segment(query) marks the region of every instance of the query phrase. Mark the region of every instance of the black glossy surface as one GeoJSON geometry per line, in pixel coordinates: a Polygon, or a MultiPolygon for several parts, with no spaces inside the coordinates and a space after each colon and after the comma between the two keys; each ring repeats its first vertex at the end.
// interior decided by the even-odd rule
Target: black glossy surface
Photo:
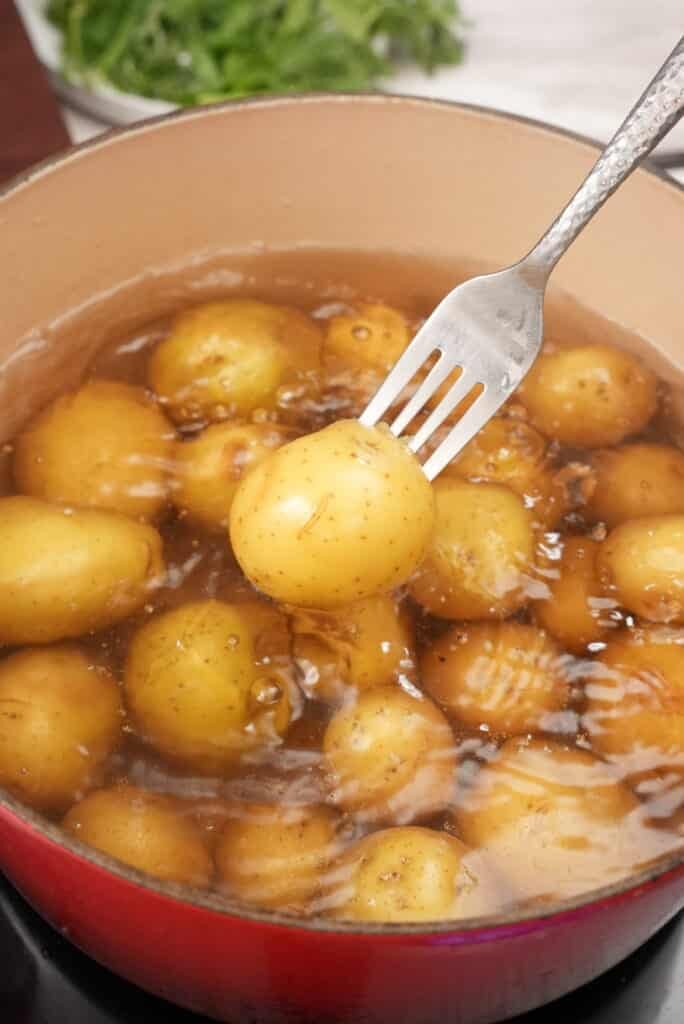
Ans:
{"type": "MultiPolygon", "coordinates": [[[[151,997],[120,980],[91,961],[43,922],[0,876],[0,1024],[198,1024],[206,1020],[151,997]]],[[[684,1024],[684,918],[682,914],[637,953],[592,984],[547,1007],[518,1018],[510,1024],[557,1024],[568,1021],[572,1024],[684,1024]]]]}

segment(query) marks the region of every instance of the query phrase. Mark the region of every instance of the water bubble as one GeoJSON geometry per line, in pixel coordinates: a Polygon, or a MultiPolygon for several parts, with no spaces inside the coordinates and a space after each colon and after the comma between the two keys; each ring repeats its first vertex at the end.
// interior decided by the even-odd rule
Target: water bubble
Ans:
{"type": "Polygon", "coordinates": [[[279,702],[282,697],[282,689],[272,678],[264,677],[256,680],[252,686],[250,692],[252,699],[258,704],[262,706],[271,706],[279,702]]]}

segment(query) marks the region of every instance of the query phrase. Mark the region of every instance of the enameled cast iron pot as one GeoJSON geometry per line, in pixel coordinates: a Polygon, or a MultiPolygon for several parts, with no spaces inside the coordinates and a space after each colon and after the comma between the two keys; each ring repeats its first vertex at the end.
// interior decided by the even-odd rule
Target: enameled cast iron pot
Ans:
{"type": "MultiPolygon", "coordinates": [[[[28,172],[0,195],[0,442],[58,389],[74,381],[113,321],[135,320],[136,301],[158,311],[173,304],[176,286],[163,268],[205,265],[215,288],[231,283],[229,250],[291,249],[297,246],[407,253],[458,265],[465,259],[503,266],[525,252],[584,175],[597,154],[591,144],[532,123],[483,110],[428,101],[374,96],[261,101],[188,112],[106,137],[28,172]]],[[[0,795],[0,866],[31,903],[79,946],[105,965],[150,991],[225,1021],[397,1024],[484,1024],[522,1012],[577,987],[629,954],[684,905],[684,855],[617,886],[529,919],[494,919],[409,927],[369,927],[297,922],[277,915],[237,911],[206,895],[188,903],[174,885],[159,884],[69,839],[9,797],[0,795]]],[[[646,337],[676,361],[684,362],[683,280],[684,190],[643,169],[615,196],[557,269],[557,283],[589,307],[646,337]]]]}

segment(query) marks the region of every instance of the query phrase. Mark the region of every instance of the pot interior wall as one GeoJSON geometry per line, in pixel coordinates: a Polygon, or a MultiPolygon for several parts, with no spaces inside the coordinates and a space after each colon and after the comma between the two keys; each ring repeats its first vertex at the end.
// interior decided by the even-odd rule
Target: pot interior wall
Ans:
{"type": "MultiPolygon", "coordinates": [[[[249,262],[275,250],[322,248],[367,253],[363,267],[348,263],[348,281],[367,280],[374,253],[393,252],[435,261],[435,296],[464,274],[464,267],[504,265],[527,251],[596,158],[592,147],[525,123],[473,110],[413,100],[338,97],[274,101],[205,110],[115,136],[75,153],[58,166],[41,170],[0,199],[0,264],[4,286],[0,330],[0,438],[6,439],[24,419],[60,388],[75,381],[94,351],[108,338],[191,299],[235,287],[249,262]]],[[[684,193],[640,171],[597,217],[555,273],[556,286],[617,323],[648,338],[672,359],[684,364],[684,321],[681,316],[681,242],[684,235],[684,193]]],[[[604,330],[561,297],[551,304],[563,315],[566,333],[590,337],[604,330]]],[[[316,288],[324,283],[323,261],[307,259],[316,288]]]]}

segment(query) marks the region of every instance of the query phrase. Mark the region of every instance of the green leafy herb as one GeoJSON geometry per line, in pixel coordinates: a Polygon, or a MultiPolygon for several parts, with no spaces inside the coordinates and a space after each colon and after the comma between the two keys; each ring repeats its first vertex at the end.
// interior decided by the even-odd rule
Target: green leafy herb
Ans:
{"type": "Polygon", "coordinates": [[[68,78],[92,84],[105,81],[124,91],[185,105],[255,94],[325,90],[346,91],[367,89],[391,73],[399,61],[411,60],[430,72],[441,65],[456,64],[462,59],[461,20],[458,0],[49,0],[48,17],[63,33],[63,64],[68,78]]]}

